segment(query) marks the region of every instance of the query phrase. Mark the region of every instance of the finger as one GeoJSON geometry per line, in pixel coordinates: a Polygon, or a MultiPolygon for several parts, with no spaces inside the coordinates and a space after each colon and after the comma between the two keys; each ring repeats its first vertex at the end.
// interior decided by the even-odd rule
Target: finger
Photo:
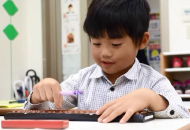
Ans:
{"type": "Polygon", "coordinates": [[[33,91],[32,96],[36,97],[35,98],[35,99],[40,100],[42,100],[40,96],[39,92],[37,88],[37,86],[36,84],[33,88],[33,91]]]}
{"type": "Polygon", "coordinates": [[[47,87],[45,93],[46,91],[46,94],[48,101],[53,102],[54,102],[53,93],[51,89],[51,87],[47,87]]]}
{"type": "Polygon", "coordinates": [[[55,105],[56,108],[59,109],[61,108],[61,101],[60,101],[62,97],[61,95],[60,97],[60,93],[59,93],[61,89],[59,84],[57,84],[52,87],[51,88],[53,92],[53,97],[55,105]]]}
{"type": "Polygon", "coordinates": [[[60,106],[61,109],[62,107],[63,101],[63,97],[60,93],[59,97],[60,96],[59,100],[60,99],[59,101],[61,102],[59,102],[60,106]]]}
{"type": "Polygon", "coordinates": [[[134,113],[135,112],[130,109],[127,110],[127,111],[120,121],[121,124],[123,124],[127,122],[134,113]]]}
{"type": "Polygon", "coordinates": [[[113,105],[108,107],[102,114],[98,119],[98,122],[107,122],[106,119],[113,111],[119,107],[120,107],[120,104],[116,104],[118,103],[114,104],[113,105]]]}
{"type": "Polygon", "coordinates": [[[30,103],[34,104],[38,103],[43,102],[40,96],[38,89],[35,87],[34,86],[33,90],[30,101],[30,103]]]}
{"type": "MultiPolygon", "coordinates": [[[[62,108],[63,98],[63,94],[62,96],[59,92],[59,98],[58,100],[59,104],[58,102],[59,105],[59,108],[62,108]]],[[[60,92],[61,90],[62,92],[61,87],[59,84],[59,89],[60,87],[59,91],[60,92]]]]}
{"type": "Polygon", "coordinates": [[[111,101],[107,103],[101,107],[96,111],[97,116],[98,115],[102,114],[105,110],[114,104],[115,104],[115,100],[111,101]]]}
{"type": "Polygon", "coordinates": [[[106,117],[103,121],[103,123],[107,123],[111,121],[117,117],[118,116],[122,114],[123,112],[124,114],[123,108],[121,106],[117,108],[112,112],[111,113],[111,114],[106,117]]]}
{"type": "Polygon", "coordinates": [[[135,112],[135,114],[139,115],[140,113],[139,112],[135,112]]]}
{"type": "Polygon", "coordinates": [[[39,90],[40,97],[43,101],[47,101],[47,98],[45,90],[41,87],[40,86],[38,90],[39,90]]]}

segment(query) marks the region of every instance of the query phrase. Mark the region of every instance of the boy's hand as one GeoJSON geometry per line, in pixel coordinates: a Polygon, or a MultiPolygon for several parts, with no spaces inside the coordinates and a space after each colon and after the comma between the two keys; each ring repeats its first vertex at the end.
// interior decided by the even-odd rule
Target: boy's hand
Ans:
{"type": "Polygon", "coordinates": [[[120,123],[124,123],[128,121],[131,116],[135,113],[143,110],[146,108],[150,108],[150,109],[155,111],[163,109],[165,109],[168,105],[167,101],[164,98],[157,94],[153,91],[149,89],[144,88],[138,89],[130,93],[115,100],[109,102],[104,105],[100,108],[98,110],[96,114],[101,115],[98,120],[100,122],[106,123],[111,121],[118,116],[124,113],[126,113],[120,121],[120,123]],[[161,105],[161,107],[158,106],[161,105]]]}
{"type": "Polygon", "coordinates": [[[59,94],[59,93],[61,90],[60,84],[54,79],[50,78],[45,78],[47,79],[44,79],[38,83],[39,84],[34,85],[33,90],[32,97],[31,95],[31,100],[30,102],[34,104],[36,104],[41,103],[46,101],[50,101],[55,103],[55,107],[58,109],[61,108],[62,103],[63,99],[62,95],[59,94]]]}

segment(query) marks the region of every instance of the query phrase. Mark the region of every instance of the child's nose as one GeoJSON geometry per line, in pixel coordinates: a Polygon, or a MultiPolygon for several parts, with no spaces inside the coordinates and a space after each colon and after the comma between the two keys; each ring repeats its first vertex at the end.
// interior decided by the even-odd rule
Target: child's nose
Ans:
{"type": "Polygon", "coordinates": [[[102,57],[106,57],[104,58],[108,57],[111,57],[112,55],[111,51],[107,48],[103,48],[105,49],[102,49],[102,57]]]}

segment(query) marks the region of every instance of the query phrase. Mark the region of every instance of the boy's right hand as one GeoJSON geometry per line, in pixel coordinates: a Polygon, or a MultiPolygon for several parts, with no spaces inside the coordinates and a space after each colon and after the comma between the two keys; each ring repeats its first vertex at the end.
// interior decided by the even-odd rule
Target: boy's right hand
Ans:
{"type": "Polygon", "coordinates": [[[61,108],[63,100],[62,94],[61,96],[59,93],[61,90],[60,84],[54,79],[50,78],[45,78],[47,79],[44,79],[38,83],[39,84],[34,85],[33,89],[33,93],[32,93],[30,102],[33,104],[36,104],[41,103],[46,101],[50,101],[55,103],[55,107],[58,109],[61,108]]]}

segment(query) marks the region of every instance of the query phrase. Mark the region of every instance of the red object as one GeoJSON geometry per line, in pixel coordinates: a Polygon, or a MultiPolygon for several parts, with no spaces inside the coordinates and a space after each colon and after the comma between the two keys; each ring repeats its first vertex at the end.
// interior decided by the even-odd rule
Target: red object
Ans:
{"type": "Polygon", "coordinates": [[[1,123],[1,127],[4,128],[35,128],[50,129],[60,129],[67,128],[69,125],[69,120],[2,120],[1,123]]]}
{"type": "Polygon", "coordinates": [[[25,94],[27,98],[29,95],[29,94],[28,90],[25,90],[25,94]]]}
{"type": "Polygon", "coordinates": [[[174,57],[173,60],[172,64],[174,68],[178,67],[182,67],[183,63],[182,58],[178,57],[174,57]]]}
{"type": "Polygon", "coordinates": [[[186,59],[187,68],[188,67],[190,67],[190,57],[189,55],[186,59]]]}

